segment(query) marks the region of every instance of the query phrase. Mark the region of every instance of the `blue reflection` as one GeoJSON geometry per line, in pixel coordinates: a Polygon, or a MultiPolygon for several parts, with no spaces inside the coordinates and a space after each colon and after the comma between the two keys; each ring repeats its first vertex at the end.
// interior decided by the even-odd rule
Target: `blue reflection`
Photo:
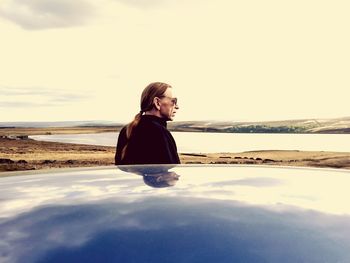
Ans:
{"type": "Polygon", "coordinates": [[[41,207],[0,224],[1,241],[0,246],[1,256],[0,261],[9,262],[200,262],[345,262],[350,262],[350,221],[348,216],[336,216],[285,207],[278,212],[266,208],[244,205],[238,202],[178,197],[174,198],[166,197],[164,198],[146,198],[129,203],[112,200],[87,205],[73,206],[59,206],[41,207]]]}

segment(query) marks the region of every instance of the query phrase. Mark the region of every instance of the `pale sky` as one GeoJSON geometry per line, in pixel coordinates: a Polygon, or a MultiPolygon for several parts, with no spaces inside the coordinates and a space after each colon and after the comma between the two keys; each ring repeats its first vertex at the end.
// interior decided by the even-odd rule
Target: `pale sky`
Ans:
{"type": "Polygon", "coordinates": [[[129,122],[139,110],[140,95],[144,87],[151,82],[158,81],[167,82],[173,86],[173,93],[178,97],[180,109],[175,120],[225,120],[248,121],[311,118],[329,118],[350,116],[349,98],[350,76],[350,1],[295,0],[291,1],[252,0],[244,1],[220,0],[0,0],[0,121],[40,121],[107,120],[117,122],[129,122]]]}

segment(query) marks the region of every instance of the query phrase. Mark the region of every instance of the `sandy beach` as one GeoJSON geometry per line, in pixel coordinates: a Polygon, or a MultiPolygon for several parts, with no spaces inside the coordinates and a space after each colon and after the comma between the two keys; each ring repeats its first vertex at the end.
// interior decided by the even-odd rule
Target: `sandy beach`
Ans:
{"type": "MultiPolygon", "coordinates": [[[[67,143],[45,142],[28,139],[27,136],[45,134],[70,134],[108,132],[116,132],[115,128],[107,127],[76,127],[72,128],[7,128],[0,129],[0,171],[9,171],[34,170],[56,168],[83,167],[113,165],[114,161],[115,147],[71,144],[67,143]]],[[[301,151],[266,150],[262,151],[254,151],[235,153],[179,153],[182,164],[255,164],[289,166],[314,167],[320,167],[350,169],[350,153],[338,152],[310,151],[301,151]]]]}

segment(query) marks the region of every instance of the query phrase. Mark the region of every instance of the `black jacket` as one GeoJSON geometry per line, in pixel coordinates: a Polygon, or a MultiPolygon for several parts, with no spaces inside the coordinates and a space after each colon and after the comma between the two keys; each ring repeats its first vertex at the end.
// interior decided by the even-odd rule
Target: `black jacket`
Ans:
{"type": "Polygon", "coordinates": [[[139,123],[134,129],[128,144],[126,152],[123,160],[121,160],[121,154],[123,148],[127,142],[126,133],[126,127],[123,127],[119,135],[116,149],[115,162],[116,165],[131,164],[179,164],[180,162],[175,141],[172,135],[167,129],[167,124],[165,120],[156,116],[150,115],[142,115],[139,123]]]}

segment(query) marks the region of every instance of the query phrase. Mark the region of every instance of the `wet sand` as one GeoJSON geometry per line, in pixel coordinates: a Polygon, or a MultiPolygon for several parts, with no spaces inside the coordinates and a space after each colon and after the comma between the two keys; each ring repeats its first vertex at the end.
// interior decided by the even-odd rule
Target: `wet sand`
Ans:
{"type": "MultiPolygon", "coordinates": [[[[86,127],[82,128],[34,128],[28,129],[24,128],[0,129],[0,171],[9,171],[34,170],[56,168],[83,167],[114,165],[114,161],[115,147],[103,146],[82,145],[65,143],[47,142],[32,140],[27,138],[28,135],[53,134],[89,133],[106,132],[116,132],[115,128],[105,127],[86,127]]],[[[350,169],[350,153],[338,152],[308,151],[286,151],[267,150],[263,151],[253,151],[237,153],[179,153],[182,164],[255,164],[287,166],[316,167],[320,167],[350,169]]]]}

